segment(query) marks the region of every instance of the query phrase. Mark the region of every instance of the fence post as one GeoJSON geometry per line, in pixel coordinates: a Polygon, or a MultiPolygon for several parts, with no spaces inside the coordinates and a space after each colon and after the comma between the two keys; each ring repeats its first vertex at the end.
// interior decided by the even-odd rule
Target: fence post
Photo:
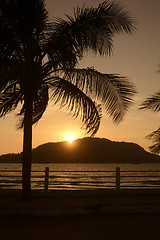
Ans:
{"type": "Polygon", "coordinates": [[[46,167],[45,170],[45,178],[44,189],[46,193],[48,190],[49,176],[49,167],[46,167]]]}
{"type": "Polygon", "coordinates": [[[116,190],[120,190],[120,167],[116,167],[116,190]]]}

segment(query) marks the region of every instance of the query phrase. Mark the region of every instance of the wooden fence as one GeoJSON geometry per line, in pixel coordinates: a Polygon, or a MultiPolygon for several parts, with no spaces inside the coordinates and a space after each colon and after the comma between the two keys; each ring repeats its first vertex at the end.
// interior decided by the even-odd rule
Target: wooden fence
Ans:
{"type": "MultiPolygon", "coordinates": [[[[46,192],[49,190],[67,190],[65,189],[74,190],[82,190],[111,189],[115,189],[118,191],[121,189],[160,189],[160,171],[121,171],[118,166],[115,171],[54,171],[50,171],[47,166],[44,171],[32,171],[31,179],[32,189],[40,189],[46,192]]],[[[0,170],[0,189],[21,189],[22,181],[22,172],[19,170],[0,170]]]]}

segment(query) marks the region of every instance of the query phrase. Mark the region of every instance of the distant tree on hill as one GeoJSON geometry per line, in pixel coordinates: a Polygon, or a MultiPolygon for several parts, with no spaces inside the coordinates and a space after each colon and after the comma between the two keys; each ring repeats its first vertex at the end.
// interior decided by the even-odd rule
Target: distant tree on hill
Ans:
{"type": "Polygon", "coordinates": [[[115,34],[125,33],[130,34],[134,32],[134,22],[129,13],[116,2],[110,3],[107,1],[102,3],[96,8],[91,7],[89,8],[84,7],[75,9],[73,17],[66,15],[67,19],[56,18],[53,22],[48,20],[48,14],[43,0],[6,0],[0,2],[0,104],[0,117],[1,117],[21,106],[20,111],[18,115],[21,119],[20,126],[24,131],[23,148],[23,168],[22,173],[23,199],[30,199],[31,193],[31,184],[30,179],[31,171],[32,149],[32,125],[36,123],[42,116],[48,104],[48,100],[52,100],[61,107],[66,107],[69,112],[75,117],[80,116],[82,123],[88,134],[93,135],[97,132],[100,124],[101,114],[101,108],[99,104],[95,102],[97,100],[104,104],[106,111],[112,118],[114,122],[119,122],[123,117],[132,102],[132,98],[136,91],[134,86],[127,78],[117,75],[100,73],[93,68],[79,69],[77,67],[79,61],[83,56],[84,52],[91,50],[96,54],[110,56],[112,52],[113,38],[115,34]]]}

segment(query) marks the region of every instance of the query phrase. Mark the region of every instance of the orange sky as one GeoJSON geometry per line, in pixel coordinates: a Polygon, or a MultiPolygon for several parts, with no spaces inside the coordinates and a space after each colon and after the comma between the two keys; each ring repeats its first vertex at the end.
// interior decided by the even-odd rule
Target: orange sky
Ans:
{"type": "MultiPolygon", "coordinates": [[[[159,127],[159,114],[156,114],[145,111],[138,110],[139,104],[147,97],[159,89],[160,74],[157,73],[158,65],[160,62],[160,33],[159,29],[160,17],[160,0],[119,0],[132,14],[137,23],[137,32],[132,36],[121,35],[114,38],[114,53],[112,58],[101,58],[92,54],[84,57],[80,63],[80,67],[89,67],[93,66],[99,71],[106,73],[117,73],[129,77],[137,87],[138,93],[135,97],[135,104],[126,115],[125,118],[118,126],[112,123],[111,119],[104,113],[102,118],[101,125],[96,137],[101,137],[116,141],[136,142],[147,150],[150,142],[144,138],[148,134],[159,127]]],[[[85,132],[81,128],[81,124],[79,120],[73,120],[69,114],[63,111],[58,109],[50,103],[47,110],[42,118],[39,122],[36,127],[33,127],[33,146],[34,148],[41,144],[48,142],[53,142],[66,140],[71,135],[75,138],[80,138],[85,136],[85,132]]],[[[16,111],[4,117],[6,118],[0,120],[0,154],[18,152],[22,152],[22,146],[23,132],[20,130],[16,130],[17,117],[15,118],[16,111]]],[[[64,17],[65,13],[73,15],[73,6],[83,6],[84,0],[47,0],[46,3],[51,17],[64,17]]],[[[95,6],[104,1],[93,0],[85,0],[85,6],[95,6]]]]}

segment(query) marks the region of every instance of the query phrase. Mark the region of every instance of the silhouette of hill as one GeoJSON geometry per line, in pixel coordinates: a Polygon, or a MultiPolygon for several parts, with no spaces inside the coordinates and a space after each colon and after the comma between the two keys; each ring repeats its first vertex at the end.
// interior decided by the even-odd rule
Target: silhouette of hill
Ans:
{"type": "MultiPolygon", "coordinates": [[[[160,163],[160,156],[155,155],[150,153],[146,151],[141,147],[138,144],[125,142],[117,142],[111,141],[107,139],[97,138],[84,138],[82,139],[78,139],[71,143],[65,142],[51,143],[47,143],[39,146],[33,150],[33,162],[36,163],[136,163],[134,164],[141,163],[160,163]]],[[[21,162],[22,154],[6,154],[0,156],[0,162],[10,163],[17,162],[21,162]]]]}

